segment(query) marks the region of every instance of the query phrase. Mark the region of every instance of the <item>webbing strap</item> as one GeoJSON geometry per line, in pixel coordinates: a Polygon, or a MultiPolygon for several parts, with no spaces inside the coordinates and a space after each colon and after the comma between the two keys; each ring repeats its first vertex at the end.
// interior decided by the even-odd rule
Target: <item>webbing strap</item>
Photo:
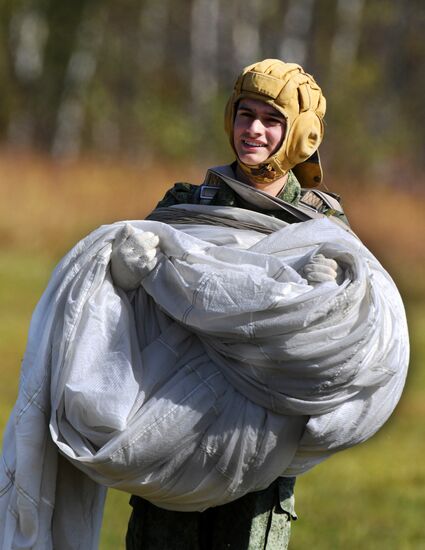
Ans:
{"type": "Polygon", "coordinates": [[[213,211],[209,214],[204,212],[198,212],[191,210],[186,210],[183,208],[161,207],[156,209],[145,219],[151,221],[157,221],[173,225],[176,224],[188,224],[209,225],[222,226],[237,229],[244,229],[256,231],[265,234],[270,234],[274,232],[275,228],[251,221],[245,221],[238,219],[226,218],[221,216],[215,215],[213,211]]]}
{"type": "Polygon", "coordinates": [[[340,213],[344,213],[342,208],[340,204],[336,198],[329,194],[320,190],[314,189],[313,188],[312,192],[321,198],[324,203],[330,208],[340,213]]]}

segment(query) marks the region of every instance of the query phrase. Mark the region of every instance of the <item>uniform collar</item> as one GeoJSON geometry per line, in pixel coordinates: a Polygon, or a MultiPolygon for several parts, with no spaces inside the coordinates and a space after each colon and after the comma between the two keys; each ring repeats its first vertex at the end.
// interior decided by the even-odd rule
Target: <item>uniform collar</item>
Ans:
{"type": "MultiPolygon", "coordinates": [[[[244,201],[252,204],[255,206],[267,209],[273,208],[265,208],[264,201],[259,198],[260,193],[256,193],[255,189],[246,184],[241,186],[233,185],[230,180],[237,180],[236,175],[236,162],[233,163],[214,167],[208,170],[204,181],[203,186],[219,188],[223,188],[223,186],[230,187],[233,192],[244,201]]],[[[277,197],[279,199],[292,204],[296,205],[299,201],[301,193],[301,187],[297,179],[293,173],[289,170],[287,182],[284,187],[277,197]]]]}

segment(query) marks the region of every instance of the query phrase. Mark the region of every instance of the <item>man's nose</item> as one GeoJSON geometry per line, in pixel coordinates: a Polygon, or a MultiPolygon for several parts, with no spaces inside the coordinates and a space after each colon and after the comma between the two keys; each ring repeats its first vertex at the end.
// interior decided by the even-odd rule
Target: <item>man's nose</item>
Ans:
{"type": "Polygon", "coordinates": [[[260,133],[262,132],[264,128],[262,123],[260,119],[258,118],[252,118],[251,123],[249,126],[249,130],[254,133],[260,133]]]}

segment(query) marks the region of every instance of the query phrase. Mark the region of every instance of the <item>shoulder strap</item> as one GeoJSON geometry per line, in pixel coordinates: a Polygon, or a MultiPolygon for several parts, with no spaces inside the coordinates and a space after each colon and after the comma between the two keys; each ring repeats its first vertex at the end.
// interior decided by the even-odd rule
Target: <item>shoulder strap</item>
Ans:
{"type": "Polygon", "coordinates": [[[301,196],[300,202],[304,204],[319,210],[325,206],[334,211],[335,212],[343,214],[344,212],[341,205],[335,196],[330,194],[316,189],[309,189],[301,196]]]}
{"type": "Polygon", "coordinates": [[[222,180],[219,176],[209,171],[208,171],[206,175],[205,179],[203,183],[199,188],[198,196],[199,204],[203,205],[207,205],[211,204],[217,193],[220,188],[222,180]]]}
{"type": "MultiPolygon", "coordinates": [[[[319,207],[315,207],[307,203],[300,202],[296,205],[287,202],[263,192],[236,180],[223,171],[223,167],[209,168],[204,182],[199,188],[199,193],[198,200],[204,200],[200,204],[208,205],[210,204],[221,186],[221,182],[225,183],[241,196],[249,202],[259,204],[260,199],[262,201],[261,205],[264,210],[283,210],[292,215],[296,221],[300,222],[315,219],[327,218],[328,216],[320,212],[319,207]],[[255,201],[252,200],[252,195],[255,195],[255,201]]],[[[344,212],[336,199],[327,193],[315,190],[308,190],[316,194],[315,198],[321,200],[321,205],[325,204],[330,207],[330,212],[344,212]],[[338,209],[329,206],[335,202],[338,209]],[[325,196],[322,201],[321,195],[325,196]]],[[[347,232],[357,237],[353,231],[342,221],[337,217],[332,215],[327,219],[331,220],[347,232]]]]}

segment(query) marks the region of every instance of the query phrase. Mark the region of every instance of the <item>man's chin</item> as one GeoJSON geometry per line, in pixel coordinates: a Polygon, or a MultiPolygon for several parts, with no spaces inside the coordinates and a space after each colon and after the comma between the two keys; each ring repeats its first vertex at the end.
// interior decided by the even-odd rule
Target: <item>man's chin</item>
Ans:
{"type": "Polygon", "coordinates": [[[248,155],[243,155],[239,157],[240,161],[247,166],[251,167],[255,167],[257,166],[266,160],[267,159],[262,157],[264,156],[248,155]]]}

